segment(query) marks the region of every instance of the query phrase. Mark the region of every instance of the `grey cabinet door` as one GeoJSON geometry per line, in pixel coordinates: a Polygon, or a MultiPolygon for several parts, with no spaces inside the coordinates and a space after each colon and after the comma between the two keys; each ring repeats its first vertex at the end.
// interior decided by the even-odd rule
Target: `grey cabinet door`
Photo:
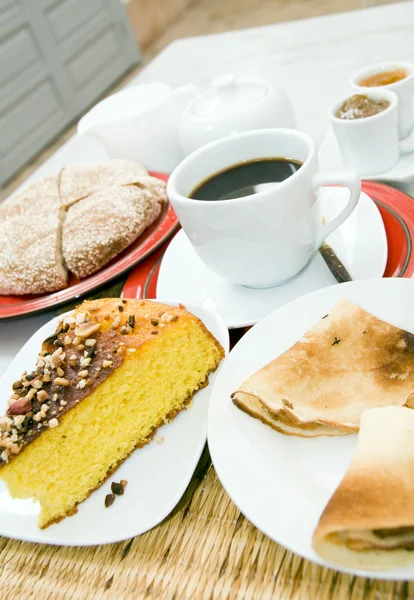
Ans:
{"type": "Polygon", "coordinates": [[[8,179],[66,126],[91,104],[130,67],[139,60],[138,49],[129,29],[125,14],[119,0],[0,0],[0,141],[0,185],[8,179]]]}

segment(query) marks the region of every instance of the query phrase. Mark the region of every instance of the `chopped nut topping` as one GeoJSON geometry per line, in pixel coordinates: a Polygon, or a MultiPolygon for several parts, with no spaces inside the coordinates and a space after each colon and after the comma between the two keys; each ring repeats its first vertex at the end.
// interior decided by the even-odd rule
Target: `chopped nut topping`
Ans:
{"type": "Polygon", "coordinates": [[[136,328],[135,327],[135,317],[134,315],[130,315],[128,319],[128,326],[132,329],[136,328]]]}
{"type": "Polygon", "coordinates": [[[68,316],[63,319],[63,323],[68,325],[75,324],[75,318],[72,316],[68,316]]]}
{"type": "Polygon", "coordinates": [[[76,336],[73,340],[73,344],[76,346],[78,346],[81,342],[81,341],[80,337],[76,336]]]}
{"type": "Polygon", "coordinates": [[[136,352],[136,348],[130,348],[129,347],[128,352],[134,353],[132,352],[136,352]]]}
{"type": "Polygon", "coordinates": [[[128,481],[126,480],[121,480],[120,482],[123,487],[124,489],[128,483],[128,481]]]}
{"type": "Polygon", "coordinates": [[[67,404],[67,402],[63,400],[60,400],[60,405],[62,406],[66,406],[67,404]]]}
{"type": "Polygon", "coordinates": [[[85,345],[88,347],[92,347],[95,346],[96,342],[96,339],[90,338],[85,341],[85,345]]]}
{"type": "Polygon", "coordinates": [[[21,380],[17,380],[19,381],[14,382],[12,386],[12,389],[15,390],[21,389],[23,386],[23,382],[21,380]]]}
{"type": "Polygon", "coordinates": [[[54,381],[55,385],[62,386],[67,386],[69,385],[69,381],[65,378],[61,377],[56,377],[54,381]]]}
{"type": "Polygon", "coordinates": [[[40,369],[44,367],[46,363],[45,362],[43,359],[39,359],[36,364],[36,367],[40,369]]]}
{"type": "Polygon", "coordinates": [[[87,369],[80,371],[78,374],[79,377],[83,378],[87,377],[89,373],[87,369]]]}
{"type": "Polygon", "coordinates": [[[162,323],[166,323],[171,322],[178,320],[178,316],[175,315],[171,315],[167,313],[163,313],[160,318],[160,320],[162,323]]]}
{"type": "Polygon", "coordinates": [[[39,379],[35,379],[31,381],[31,386],[36,389],[40,389],[43,385],[42,381],[39,380],[39,379]]]}
{"type": "Polygon", "coordinates": [[[45,373],[42,378],[42,381],[46,383],[51,381],[51,378],[49,373],[45,373]]]}
{"type": "Polygon", "coordinates": [[[115,499],[115,495],[113,494],[107,494],[105,497],[105,507],[109,507],[114,503],[115,499]]]}
{"type": "Polygon", "coordinates": [[[85,379],[81,379],[78,383],[76,387],[80,389],[83,389],[86,385],[86,381],[85,379]]]}
{"type": "Polygon", "coordinates": [[[63,369],[59,367],[56,370],[57,375],[60,377],[64,377],[65,373],[63,369]]]}
{"type": "Polygon", "coordinates": [[[162,444],[164,442],[165,438],[162,436],[158,436],[155,440],[158,444],[162,444]]]}
{"type": "Polygon", "coordinates": [[[72,338],[70,336],[66,335],[64,339],[64,345],[70,345],[72,342],[72,338]]]}
{"type": "MultiPolygon", "coordinates": [[[[24,397],[29,401],[31,401],[36,394],[36,390],[35,388],[31,388],[28,392],[26,396],[24,397]]],[[[17,404],[17,403],[18,402],[14,403],[17,404]]]]}
{"type": "Polygon", "coordinates": [[[77,361],[77,356],[74,354],[69,357],[69,361],[72,362],[77,361]]]}
{"type": "Polygon", "coordinates": [[[84,314],[86,313],[78,313],[75,318],[76,325],[80,325],[84,323],[86,315],[84,314]]]}
{"type": "Polygon", "coordinates": [[[80,364],[83,367],[88,367],[91,362],[91,358],[87,357],[89,358],[85,358],[81,359],[80,364]]]}
{"type": "Polygon", "coordinates": [[[86,383],[87,385],[91,385],[92,383],[92,379],[88,378],[86,381],[86,383]]]}
{"type": "MultiPolygon", "coordinates": [[[[25,415],[17,415],[13,417],[13,422],[16,427],[18,427],[23,423],[25,419],[25,415]]],[[[17,441],[18,438],[16,434],[11,438],[13,442],[17,441]]]]}
{"type": "Polygon", "coordinates": [[[158,335],[159,331],[155,330],[154,330],[150,332],[152,333],[150,334],[154,335],[158,335]]]}
{"type": "Polygon", "coordinates": [[[45,413],[51,408],[46,404],[42,404],[41,408],[41,412],[45,413]]]}
{"type": "Polygon", "coordinates": [[[185,307],[182,303],[178,303],[178,308],[183,309],[185,309],[185,307]]]}
{"type": "Polygon", "coordinates": [[[119,326],[121,322],[121,317],[119,314],[114,320],[112,324],[111,329],[117,329],[119,326]]]}
{"type": "Polygon", "coordinates": [[[20,450],[19,446],[17,444],[13,444],[9,446],[8,450],[13,454],[18,454],[20,450]]]}
{"type": "Polygon", "coordinates": [[[3,416],[5,417],[0,417],[0,430],[6,432],[8,432],[10,429],[13,422],[9,417],[3,416]]]}
{"type": "Polygon", "coordinates": [[[102,364],[102,367],[105,368],[109,368],[113,366],[113,362],[110,360],[104,360],[102,364]]]}
{"type": "Polygon", "coordinates": [[[100,330],[101,326],[100,323],[95,322],[91,321],[93,322],[88,322],[84,323],[75,329],[75,335],[83,339],[89,338],[90,336],[100,330]]]}
{"type": "Polygon", "coordinates": [[[48,421],[48,424],[50,428],[54,428],[58,426],[59,424],[59,422],[57,418],[53,418],[48,421]]]}
{"type": "Polygon", "coordinates": [[[151,324],[154,326],[158,326],[159,324],[159,323],[158,319],[157,319],[153,317],[152,319],[151,317],[151,324]]]}
{"type": "Polygon", "coordinates": [[[37,398],[39,402],[42,402],[48,399],[49,399],[49,394],[44,390],[42,390],[37,393],[37,398]]]}
{"type": "Polygon", "coordinates": [[[42,413],[41,412],[37,412],[39,413],[34,414],[32,418],[33,418],[34,421],[39,422],[43,417],[42,413]]]}
{"type": "Polygon", "coordinates": [[[125,325],[120,328],[120,333],[123,334],[128,334],[129,332],[129,328],[125,325]]]}
{"type": "Polygon", "coordinates": [[[52,398],[52,402],[56,402],[58,398],[58,394],[56,393],[55,393],[52,398]]]}

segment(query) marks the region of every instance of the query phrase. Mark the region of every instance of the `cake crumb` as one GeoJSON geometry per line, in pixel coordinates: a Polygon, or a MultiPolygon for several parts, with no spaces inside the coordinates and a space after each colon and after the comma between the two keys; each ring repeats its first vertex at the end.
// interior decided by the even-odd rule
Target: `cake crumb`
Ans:
{"type": "Polygon", "coordinates": [[[155,440],[158,444],[162,444],[164,442],[165,438],[162,436],[158,436],[155,440]]]}
{"type": "Polygon", "coordinates": [[[117,483],[118,482],[112,482],[111,485],[111,492],[116,495],[119,496],[124,494],[124,486],[122,486],[121,482],[117,483]]]}
{"type": "Polygon", "coordinates": [[[111,493],[112,494],[107,494],[105,497],[105,507],[107,508],[111,506],[114,503],[115,499],[115,495],[111,493]]]}

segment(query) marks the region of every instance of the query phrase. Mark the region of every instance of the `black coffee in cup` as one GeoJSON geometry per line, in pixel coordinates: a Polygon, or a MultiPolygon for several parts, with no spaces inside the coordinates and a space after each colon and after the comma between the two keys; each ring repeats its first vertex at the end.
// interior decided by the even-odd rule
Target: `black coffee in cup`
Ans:
{"type": "Polygon", "coordinates": [[[234,165],[210,176],[195,187],[188,197],[193,199],[207,201],[228,200],[252,195],[259,193],[288,178],[292,175],[302,166],[301,162],[293,159],[281,158],[261,158],[234,165]]]}

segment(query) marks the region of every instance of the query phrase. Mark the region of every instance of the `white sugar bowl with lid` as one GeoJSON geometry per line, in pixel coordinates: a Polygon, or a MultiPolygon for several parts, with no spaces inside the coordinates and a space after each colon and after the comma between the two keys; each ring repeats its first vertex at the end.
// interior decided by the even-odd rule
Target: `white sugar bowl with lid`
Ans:
{"type": "Polygon", "coordinates": [[[193,99],[182,113],[179,124],[179,137],[181,146],[185,155],[210,142],[236,132],[241,132],[250,130],[272,128],[295,128],[295,116],[290,100],[282,89],[265,81],[238,77],[232,74],[224,74],[215,78],[207,90],[193,99]]]}

